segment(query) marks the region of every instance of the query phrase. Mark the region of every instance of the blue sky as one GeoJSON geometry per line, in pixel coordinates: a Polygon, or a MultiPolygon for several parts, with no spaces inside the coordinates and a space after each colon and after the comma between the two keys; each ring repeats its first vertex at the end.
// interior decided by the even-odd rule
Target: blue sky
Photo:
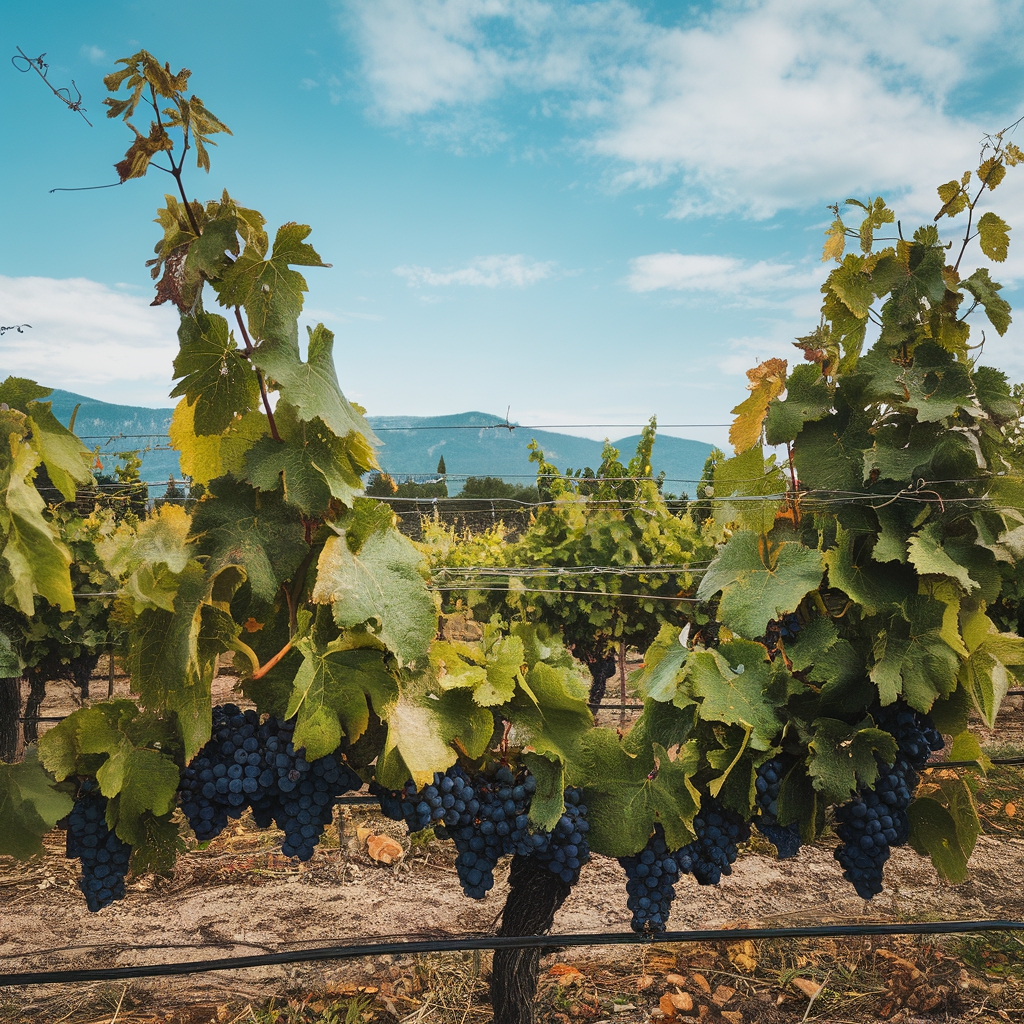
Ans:
{"type": "MultiPolygon", "coordinates": [[[[769,355],[793,358],[791,339],[816,325],[826,204],[882,192],[907,226],[931,219],[936,185],[975,165],[980,138],[1024,115],[1022,4],[1003,0],[874,2],[870,0],[736,0],[688,5],[637,0],[296,0],[289,4],[252,0],[182,0],[174,9],[124,0],[70,4],[36,0],[6,9],[2,34],[8,52],[47,53],[50,82],[79,85],[93,128],[65,109],[34,75],[5,70],[0,97],[8,142],[2,168],[0,322],[34,324],[0,338],[0,376],[13,372],[109,401],[167,405],[176,319],[166,307],[150,308],[146,261],[157,238],[151,218],[171,180],[160,174],[102,191],[49,193],[53,187],[105,184],[129,141],[124,125],[104,118],[102,76],[139,47],[193,73],[191,87],[235,132],[214,151],[212,174],[191,170],[188,191],[201,200],[228,191],[276,224],[293,219],[313,226],[311,240],[334,269],[309,271],[306,315],[335,329],[337,370],[345,392],[376,414],[430,415],[482,409],[533,424],[638,423],[654,412],[663,423],[720,423],[744,396],[744,369],[769,355]]],[[[1016,324],[1002,340],[989,329],[984,359],[1024,380],[1024,347],[1016,324]]],[[[991,198],[1008,223],[1024,227],[1024,168],[991,198]]],[[[1011,248],[1010,262],[993,270],[1016,305],[1024,262],[1011,248]]],[[[721,443],[724,429],[670,431],[721,443]]],[[[590,437],[634,432],[577,428],[590,437]]]]}

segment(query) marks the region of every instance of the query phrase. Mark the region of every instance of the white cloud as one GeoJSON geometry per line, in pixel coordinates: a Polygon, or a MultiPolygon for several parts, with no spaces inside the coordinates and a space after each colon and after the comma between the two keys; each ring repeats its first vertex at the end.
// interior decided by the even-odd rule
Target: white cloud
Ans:
{"type": "Polygon", "coordinates": [[[467,266],[453,270],[437,271],[421,266],[402,266],[395,268],[394,273],[404,278],[413,286],[441,286],[458,285],[494,288],[505,286],[522,287],[533,284],[553,276],[557,265],[552,262],[532,262],[522,255],[492,255],[474,259],[467,266]]]}
{"type": "Polygon", "coordinates": [[[0,277],[0,305],[4,324],[27,323],[33,327],[23,333],[7,332],[0,340],[0,366],[2,374],[28,377],[49,386],[131,404],[165,406],[171,404],[168,398],[172,361],[177,352],[177,314],[171,307],[150,307],[148,298],[126,293],[84,278],[0,277]]]}
{"type": "MultiPolygon", "coordinates": [[[[609,162],[613,181],[622,186],[644,186],[670,180],[680,185],[672,212],[677,216],[738,212],[759,218],[879,189],[909,191],[915,211],[932,210],[935,184],[967,167],[976,153],[981,130],[997,130],[1009,117],[1003,110],[968,118],[950,111],[978,81],[993,95],[982,79],[1001,64],[1015,66],[1022,33],[1021,0],[905,0],[897,5],[883,0],[722,0],[709,13],[683,12],[678,26],[656,25],[625,0],[556,3],[545,0],[348,0],[344,22],[354,35],[362,55],[364,77],[377,115],[393,122],[413,119],[444,140],[444,127],[472,131],[473,111],[492,119],[497,101],[513,92],[539,94],[545,115],[557,115],[583,151],[609,162]]],[[[1014,75],[995,101],[1015,110],[1021,90],[1014,75]]]]}
{"type": "Polygon", "coordinates": [[[734,257],[663,252],[637,257],[630,261],[630,272],[625,283],[631,291],[642,293],[660,290],[708,292],[732,294],[744,291],[761,292],[782,289],[816,289],[822,276],[820,268],[801,271],[791,265],[762,260],[752,263],[734,257]]]}
{"type": "Polygon", "coordinates": [[[106,52],[98,46],[83,44],[80,50],[80,54],[94,64],[102,64],[106,62],[107,58],[106,52]]]}

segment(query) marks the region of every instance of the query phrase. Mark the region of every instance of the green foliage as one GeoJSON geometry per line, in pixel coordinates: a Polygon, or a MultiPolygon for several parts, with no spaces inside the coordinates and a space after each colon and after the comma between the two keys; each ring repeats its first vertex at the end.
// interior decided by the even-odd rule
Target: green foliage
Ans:
{"type": "MultiPolygon", "coordinates": [[[[1001,334],[1010,324],[1010,311],[984,267],[967,277],[959,269],[971,240],[995,262],[1006,259],[1009,228],[997,215],[975,209],[1020,154],[997,137],[986,146],[975,192],[970,190],[971,174],[940,188],[941,218],[970,214],[961,244],[947,247],[932,224],[906,238],[879,239],[877,232],[895,219],[882,201],[849,203],[865,213],[859,229],[847,228],[837,208],[824,253],[838,263],[823,286],[822,321],[814,334],[797,342],[808,360],[787,375],[775,359],[750,372],[752,395],[739,407],[732,435],[738,455],[717,465],[708,527],[721,545],[696,594],[716,604],[723,628],[763,653],[744,654],[742,675],[725,665],[734,639],[714,651],[682,652],[664,637],[651,650],[640,682],[649,698],[697,710],[697,720],[745,730],[747,748],[787,750],[799,759],[780,796],[781,818],[800,819],[807,835],[815,833],[824,806],[846,800],[857,785],[871,784],[878,759],[889,764],[896,753],[890,735],[874,726],[871,709],[902,699],[959,732],[971,704],[991,728],[1008,685],[1024,675],[1024,648],[1018,636],[1002,630],[989,611],[1024,551],[1024,508],[1019,482],[1024,466],[1017,436],[1021,408],[1001,373],[978,365],[971,353],[969,316],[978,305],[1001,334]],[[768,665],[767,624],[795,611],[804,628],[773,661],[769,679],[745,682],[753,665],[768,665]],[[788,474],[760,449],[762,440],[787,446],[788,474]],[[877,327],[877,341],[863,353],[864,332],[852,328],[850,318],[877,327]],[[844,253],[846,237],[858,238],[860,253],[844,253]]],[[[967,782],[926,785],[911,810],[912,841],[947,878],[962,879],[979,826],[967,782]]],[[[743,763],[707,754],[709,768],[743,763]]],[[[726,783],[722,792],[737,800],[740,788],[726,783]]],[[[960,750],[977,748],[976,741],[959,737],[960,750]]]]}

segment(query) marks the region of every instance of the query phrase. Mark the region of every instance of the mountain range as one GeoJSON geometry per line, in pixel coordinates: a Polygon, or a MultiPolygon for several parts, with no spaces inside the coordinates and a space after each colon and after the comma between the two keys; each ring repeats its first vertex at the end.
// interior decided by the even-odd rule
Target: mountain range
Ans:
{"type": "MultiPolygon", "coordinates": [[[[536,478],[536,466],[529,461],[528,443],[535,439],[549,461],[563,469],[596,468],[601,462],[603,442],[551,431],[509,426],[503,418],[477,411],[437,417],[369,416],[368,421],[384,445],[377,452],[382,467],[399,480],[434,478],[440,457],[444,457],[450,493],[456,493],[464,476],[490,476],[526,486],[536,478]]],[[[112,472],[117,451],[141,450],[143,458],[142,478],[154,485],[164,484],[170,476],[181,477],[178,453],[169,447],[167,431],[174,409],[112,404],[57,389],[50,397],[55,416],[67,426],[77,405],[74,430],[90,448],[97,448],[105,472],[112,472]]],[[[665,472],[665,492],[693,494],[711,444],[659,434],[651,457],[655,474],[665,472]]],[[[625,464],[633,453],[640,436],[635,434],[613,441],[625,464]]]]}

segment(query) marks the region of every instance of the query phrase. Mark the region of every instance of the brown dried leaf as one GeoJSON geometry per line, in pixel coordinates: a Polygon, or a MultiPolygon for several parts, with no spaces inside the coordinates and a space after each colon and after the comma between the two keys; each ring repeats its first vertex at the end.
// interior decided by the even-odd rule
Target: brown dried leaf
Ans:
{"type": "Polygon", "coordinates": [[[693,999],[689,993],[677,991],[673,993],[667,993],[669,999],[676,1010],[684,1013],[688,1013],[693,1009],[694,1003],[693,999]]]}
{"type": "Polygon", "coordinates": [[[722,1010],[720,1015],[731,1024],[742,1024],[743,1020],[743,1014],[739,1011],[722,1010]]]}
{"type": "Polygon", "coordinates": [[[792,984],[806,996],[810,999],[815,997],[820,992],[822,985],[812,980],[798,977],[792,978],[792,984]]]}
{"type": "Polygon", "coordinates": [[[662,1013],[667,1017],[672,1018],[676,1016],[677,1011],[675,1006],[669,993],[664,993],[659,1000],[659,1007],[662,1013]]]}
{"type": "Polygon", "coordinates": [[[1005,806],[1004,810],[1008,817],[1014,817],[1016,813],[1016,807],[1014,803],[1008,802],[1005,806]]]}
{"type": "Polygon", "coordinates": [[[693,982],[706,994],[710,995],[711,991],[711,986],[705,977],[701,974],[695,973],[692,977],[693,982]]]}
{"type": "Polygon", "coordinates": [[[724,1006],[732,997],[735,993],[735,989],[725,985],[719,985],[715,990],[712,996],[713,1002],[720,1007],[724,1006]]]}
{"type": "Polygon", "coordinates": [[[727,946],[727,954],[731,963],[738,968],[746,972],[753,972],[757,968],[756,947],[752,941],[748,939],[727,946]]]}
{"type": "Polygon", "coordinates": [[[571,965],[561,963],[557,963],[550,968],[548,973],[557,979],[558,985],[564,987],[581,984],[586,980],[583,974],[578,968],[571,965]]]}
{"type": "Polygon", "coordinates": [[[400,861],[404,856],[404,851],[400,843],[388,836],[374,834],[367,837],[367,852],[373,860],[389,865],[400,861]]]}
{"type": "Polygon", "coordinates": [[[668,973],[665,978],[666,983],[677,986],[685,986],[686,982],[685,977],[677,973],[668,973]]]}

